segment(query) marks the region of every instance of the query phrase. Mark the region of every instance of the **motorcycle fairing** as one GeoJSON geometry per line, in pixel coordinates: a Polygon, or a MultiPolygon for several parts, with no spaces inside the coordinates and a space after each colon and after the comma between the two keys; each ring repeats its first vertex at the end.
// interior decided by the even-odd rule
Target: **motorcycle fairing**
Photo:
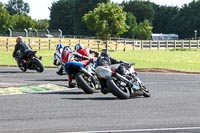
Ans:
{"type": "Polygon", "coordinates": [[[82,62],[81,62],[71,61],[73,62],[69,62],[65,64],[65,70],[67,74],[72,74],[75,72],[72,70],[69,69],[73,69],[73,67],[77,67],[75,68],[79,67],[77,68],[83,67],[83,66],[82,62]]]}

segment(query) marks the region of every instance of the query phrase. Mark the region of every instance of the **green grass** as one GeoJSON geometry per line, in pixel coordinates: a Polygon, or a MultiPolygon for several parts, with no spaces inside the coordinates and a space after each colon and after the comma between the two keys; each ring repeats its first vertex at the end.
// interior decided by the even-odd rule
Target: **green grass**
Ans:
{"type": "MultiPolygon", "coordinates": [[[[110,52],[111,56],[119,60],[123,60],[129,62],[134,62],[136,63],[135,68],[165,68],[179,70],[192,71],[196,71],[200,72],[200,51],[196,50],[180,50],[176,51],[170,50],[172,51],[159,50],[161,51],[155,50],[137,50],[133,51],[129,51],[123,52],[125,51],[110,52]]],[[[53,67],[53,55],[55,51],[39,51],[38,50],[37,55],[42,56],[42,62],[45,66],[49,66],[53,67]]],[[[8,52],[0,52],[0,65],[17,65],[13,57],[12,59],[12,51],[8,52]]]]}

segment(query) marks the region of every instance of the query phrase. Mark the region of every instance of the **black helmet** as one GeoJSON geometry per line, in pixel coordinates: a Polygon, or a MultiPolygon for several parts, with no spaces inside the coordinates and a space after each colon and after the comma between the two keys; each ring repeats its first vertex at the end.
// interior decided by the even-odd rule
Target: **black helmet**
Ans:
{"type": "Polygon", "coordinates": [[[74,48],[75,50],[76,51],[77,51],[83,48],[82,44],[76,44],[74,48]]]}
{"type": "Polygon", "coordinates": [[[103,51],[100,56],[107,57],[107,58],[111,58],[110,54],[106,51],[103,51]]]}

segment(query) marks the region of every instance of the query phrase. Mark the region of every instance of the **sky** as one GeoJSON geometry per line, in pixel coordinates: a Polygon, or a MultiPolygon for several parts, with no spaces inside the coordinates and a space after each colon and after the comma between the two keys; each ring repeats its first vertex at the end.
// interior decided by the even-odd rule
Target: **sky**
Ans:
{"type": "MultiPolygon", "coordinates": [[[[57,0],[23,0],[23,1],[28,3],[30,7],[30,11],[28,15],[32,17],[32,19],[37,19],[35,20],[42,19],[49,19],[50,13],[49,9],[48,8],[48,7],[52,7],[51,6],[54,1],[59,1],[57,0]]],[[[150,0],[148,1],[153,2],[159,5],[161,5],[176,6],[180,7],[193,1],[194,0],[150,0]]],[[[124,0],[110,0],[117,3],[120,3],[124,0]]],[[[4,2],[3,3],[7,4],[9,0],[0,0],[0,2],[4,2]]],[[[128,0],[127,0],[125,1],[130,1],[128,0]]]]}

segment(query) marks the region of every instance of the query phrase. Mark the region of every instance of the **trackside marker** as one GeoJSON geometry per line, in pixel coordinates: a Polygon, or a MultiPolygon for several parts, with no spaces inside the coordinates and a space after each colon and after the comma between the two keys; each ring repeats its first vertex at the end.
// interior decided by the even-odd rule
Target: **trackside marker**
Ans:
{"type": "Polygon", "coordinates": [[[60,86],[52,84],[43,84],[41,85],[26,86],[16,87],[0,88],[0,95],[6,95],[21,94],[30,93],[41,92],[52,91],[67,90],[68,88],[69,87],[60,86]]]}

